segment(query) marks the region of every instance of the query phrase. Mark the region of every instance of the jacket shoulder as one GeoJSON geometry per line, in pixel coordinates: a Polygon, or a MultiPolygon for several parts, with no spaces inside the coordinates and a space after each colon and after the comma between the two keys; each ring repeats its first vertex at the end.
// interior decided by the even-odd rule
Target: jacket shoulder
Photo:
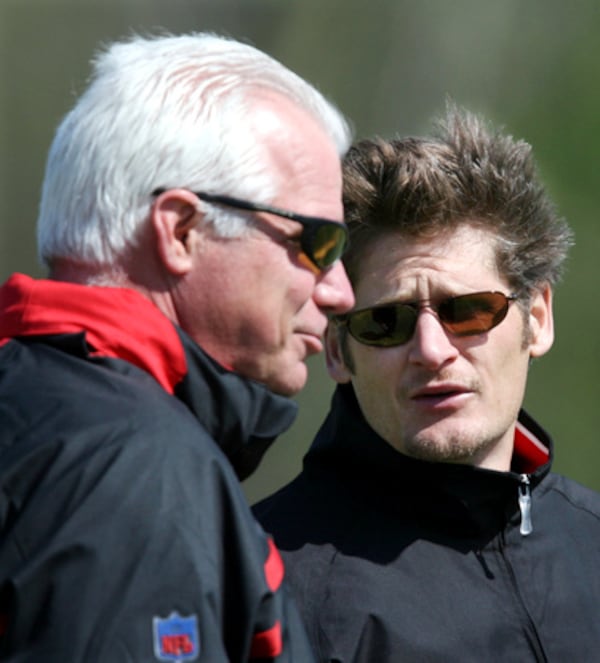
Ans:
{"type": "Polygon", "coordinates": [[[554,473],[549,476],[544,489],[546,495],[551,499],[560,500],[567,506],[583,514],[587,514],[600,522],[600,494],[592,489],[564,476],[554,473]]]}

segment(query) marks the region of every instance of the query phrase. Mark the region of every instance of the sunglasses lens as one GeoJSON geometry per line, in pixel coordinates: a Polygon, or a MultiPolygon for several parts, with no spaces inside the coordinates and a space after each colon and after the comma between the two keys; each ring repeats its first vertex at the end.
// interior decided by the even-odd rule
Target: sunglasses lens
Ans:
{"type": "Polygon", "coordinates": [[[362,344],[383,347],[402,345],[407,342],[413,335],[417,318],[417,310],[412,306],[400,304],[377,307],[356,312],[348,318],[348,329],[351,335],[362,344]]]}
{"type": "MultiPolygon", "coordinates": [[[[514,300],[515,296],[508,297],[500,292],[481,292],[449,298],[441,302],[437,307],[433,307],[445,329],[457,336],[475,335],[489,331],[500,323],[506,317],[510,302],[514,300]]],[[[383,347],[397,346],[407,343],[414,333],[419,312],[419,305],[398,303],[358,311],[345,318],[345,323],[350,334],[362,344],[383,347]]]]}
{"type": "Polygon", "coordinates": [[[485,292],[470,294],[447,299],[438,306],[438,314],[445,327],[454,334],[459,336],[472,335],[489,331],[503,320],[508,311],[509,299],[503,294],[499,292],[485,292]]]}
{"type": "Polygon", "coordinates": [[[335,223],[322,223],[316,229],[311,236],[311,243],[309,256],[318,268],[324,269],[332,265],[342,256],[347,244],[347,232],[345,226],[335,223]]]}

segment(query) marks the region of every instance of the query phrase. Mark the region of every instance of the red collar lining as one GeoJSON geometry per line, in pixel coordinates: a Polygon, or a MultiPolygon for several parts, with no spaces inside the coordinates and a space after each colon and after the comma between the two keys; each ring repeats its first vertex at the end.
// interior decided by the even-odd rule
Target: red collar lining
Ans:
{"type": "Polygon", "coordinates": [[[23,336],[85,333],[87,342],[93,347],[92,356],[114,357],[124,359],[150,373],[170,394],[187,372],[185,354],[175,327],[150,301],[131,289],[90,286],[47,280],[35,280],[23,274],[14,274],[0,290],[0,339],[23,336]]]}
{"type": "Polygon", "coordinates": [[[542,443],[534,433],[518,421],[516,425],[514,439],[514,455],[518,458],[520,467],[524,472],[529,473],[533,472],[536,468],[548,462],[550,455],[548,447],[542,443]]]}

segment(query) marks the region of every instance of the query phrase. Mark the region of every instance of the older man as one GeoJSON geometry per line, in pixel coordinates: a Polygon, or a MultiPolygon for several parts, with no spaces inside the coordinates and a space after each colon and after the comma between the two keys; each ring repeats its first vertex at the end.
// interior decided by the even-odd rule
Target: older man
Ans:
{"type": "Polygon", "coordinates": [[[348,235],[342,220],[340,157],[350,144],[345,120],[315,89],[268,56],[247,45],[208,34],[133,39],[111,45],[96,60],[92,82],[59,127],[49,155],[38,222],[39,251],[49,270],[49,280],[34,280],[22,274],[13,275],[0,291],[0,656],[19,661],[185,661],[312,660],[304,630],[282,584],[283,569],[278,552],[254,520],[237,481],[253,471],[271,441],[292,422],[295,411],[288,397],[306,383],[305,358],[320,351],[328,316],[345,313],[355,300],[340,261],[348,235]]]}
{"type": "Polygon", "coordinates": [[[353,242],[345,263],[357,297],[354,311],[335,317],[328,333],[328,370],[339,384],[330,413],[307,456],[301,476],[256,508],[264,526],[276,536],[320,660],[339,663],[530,661],[592,661],[598,657],[600,584],[597,568],[600,551],[600,500],[597,494],[551,472],[552,443],[546,432],[521,409],[530,361],[549,351],[553,341],[552,293],[572,236],[566,224],[558,217],[536,175],[529,146],[489,128],[481,119],[452,108],[434,138],[362,141],[349,152],[345,162],[345,208],[353,242]]]}

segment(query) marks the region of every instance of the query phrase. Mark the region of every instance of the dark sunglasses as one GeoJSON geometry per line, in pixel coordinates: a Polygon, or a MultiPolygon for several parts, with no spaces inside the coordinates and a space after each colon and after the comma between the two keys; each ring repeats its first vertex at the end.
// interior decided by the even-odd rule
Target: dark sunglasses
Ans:
{"type": "MultiPolygon", "coordinates": [[[[338,323],[345,325],[352,337],[362,344],[381,347],[397,346],[408,342],[414,334],[420,309],[424,307],[424,303],[391,303],[367,308],[336,317],[338,323]]],[[[517,295],[505,295],[499,291],[473,293],[447,298],[435,305],[425,305],[435,312],[444,329],[457,336],[475,335],[489,331],[501,323],[506,316],[511,302],[517,300],[517,295]]]]}
{"type": "MultiPolygon", "coordinates": [[[[298,240],[300,244],[302,251],[319,270],[324,270],[331,266],[342,256],[348,245],[348,230],[345,224],[327,219],[302,215],[275,207],[255,203],[228,196],[194,191],[194,195],[206,202],[254,212],[265,212],[297,222],[302,225],[302,232],[298,240]]],[[[160,188],[153,191],[153,197],[165,192],[166,188],[160,188]]]]}

